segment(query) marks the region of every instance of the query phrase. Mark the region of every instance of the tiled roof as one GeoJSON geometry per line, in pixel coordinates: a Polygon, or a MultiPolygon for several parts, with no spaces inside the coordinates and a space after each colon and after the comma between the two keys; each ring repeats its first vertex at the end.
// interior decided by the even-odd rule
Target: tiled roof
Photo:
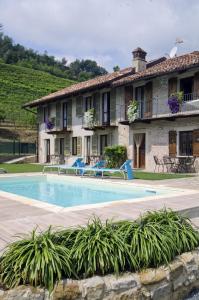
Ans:
{"type": "Polygon", "coordinates": [[[77,94],[83,92],[110,84],[113,86],[118,86],[127,84],[137,80],[140,80],[173,72],[187,69],[195,66],[199,66],[199,51],[194,51],[194,52],[165,60],[165,56],[147,63],[146,70],[141,72],[135,73],[135,69],[131,67],[115,72],[100,76],[93,79],[75,84],[71,86],[50,94],[41,98],[28,103],[22,107],[34,107],[40,104],[51,101],[58,98],[68,97],[68,96],[77,94]]]}
{"type": "Polygon", "coordinates": [[[114,81],[113,86],[118,86],[130,83],[134,81],[144,79],[149,77],[158,76],[173,72],[184,70],[198,65],[199,67],[199,51],[194,51],[194,52],[176,57],[167,59],[155,65],[153,65],[145,70],[141,72],[135,73],[122,79],[114,81]]]}
{"type": "Polygon", "coordinates": [[[122,77],[135,73],[134,68],[130,67],[122,70],[121,70],[104,75],[96,77],[97,78],[92,79],[72,85],[66,88],[60,90],[56,92],[50,94],[41,98],[28,103],[23,106],[24,107],[32,107],[36,106],[40,103],[47,102],[53,99],[71,95],[76,94],[80,92],[94,88],[100,87],[106,84],[110,83],[114,80],[124,78],[122,77]]]}

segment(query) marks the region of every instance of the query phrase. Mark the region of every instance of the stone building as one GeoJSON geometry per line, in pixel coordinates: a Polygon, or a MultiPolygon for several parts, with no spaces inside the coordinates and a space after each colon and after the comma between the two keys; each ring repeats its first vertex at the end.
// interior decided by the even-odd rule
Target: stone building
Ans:
{"type": "Polygon", "coordinates": [[[60,163],[64,161],[68,161],[71,157],[80,156],[88,163],[101,157],[106,146],[117,144],[127,145],[129,159],[133,159],[133,167],[142,168],[150,171],[154,170],[154,156],[161,158],[165,155],[176,156],[199,156],[199,50],[169,59],[162,57],[152,61],[146,62],[146,52],[139,47],[133,51],[133,62],[131,67],[76,84],[26,104],[25,108],[37,107],[39,128],[39,159],[40,163],[53,162],[60,163]],[[132,102],[136,107],[133,118],[129,118],[129,106],[132,102]],[[170,104],[167,103],[170,97],[170,104]]]}

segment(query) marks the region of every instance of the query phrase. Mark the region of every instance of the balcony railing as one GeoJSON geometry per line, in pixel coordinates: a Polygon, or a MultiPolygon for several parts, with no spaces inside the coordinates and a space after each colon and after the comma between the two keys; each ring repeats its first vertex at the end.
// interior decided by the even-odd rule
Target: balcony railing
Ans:
{"type": "MultiPolygon", "coordinates": [[[[136,120],[149,120],[154,119],[169,118],[177,116],[183,116],[190,115],[199,114],[199,95],[195,93],[191,93],[189,94],[185,94],[183,97],[183,101],[179,104],[179,108],[175,113],[171,111],[171,109],[169,105],[168,104],[168,99],[155,97],[150,101],[143,100],[139,101],[138,110],[136,116],[136,120]]],[[[121,105],[120,108],[120,122],[123,123],[128,123],[128,105],[121,105]]]]}
{"type": "Polygon", "coordinates": [[[68,131],[72,131],[70,130],[69,130],[68,126],[65,127],[64,125],[64,128],[61,120],[58,121],[56,118],[57,117],[52,117],[54,118],[49,118],[47,121],[42,124],[41,125],[41,129],[45,131],[46,133],[53,134],[63,133],[68,131]]]}
{"type": "Polygon", "coordinates": [[[97,118],[96,117],[95,112],[90,111],[86,111],[88,112],[85,112],[82,118],[82,128],[83,128],[87,130],[95,130],[101,128],[109,127],[110,125],[110,116],[107,116],[107,120],[100,120],[97,118]]]}

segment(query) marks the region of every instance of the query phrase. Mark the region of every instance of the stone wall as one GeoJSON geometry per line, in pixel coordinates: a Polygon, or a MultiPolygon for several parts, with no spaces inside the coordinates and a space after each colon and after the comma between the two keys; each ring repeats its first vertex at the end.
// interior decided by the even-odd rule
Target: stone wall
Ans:
{"type": "Polygon", "coordinates": [[[147,300],[151,299],[156,300],[182,300],[195,288],[199,288],[199,249],[192,252],[185,253],[178,257],[170,264],[166,267],[161,267],[157,269],[148,269],[139,273],[126,273],[120,276],[108,275],[103,277],[97,276],[88,279],[80,280],[63,280],[57,283],[54,290],[50,296],[47,290],[27,286],[23,286],[7,291],[0,289],[0,300],[37,300],[118,300],[147,300]]]}

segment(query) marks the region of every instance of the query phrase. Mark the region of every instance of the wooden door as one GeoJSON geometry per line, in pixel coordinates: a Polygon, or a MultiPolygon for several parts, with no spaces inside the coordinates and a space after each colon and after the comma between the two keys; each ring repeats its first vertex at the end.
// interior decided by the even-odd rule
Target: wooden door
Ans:
{"type": "Polygon", "coordinates": [[[46,153],[45,158],[45,162],[48,163],[50,162],[50,139],[46,139],[45,142],[45,149],[46,153]]]}
{"type": "Polygon", "coordinates": [[[137,148],[135,142],[134,143],[134,168],[139,168],[144,169],[145,167],[145,133],[141,144],[141,145],[139,149],[139,166],[137,166],[137,148]]]}

